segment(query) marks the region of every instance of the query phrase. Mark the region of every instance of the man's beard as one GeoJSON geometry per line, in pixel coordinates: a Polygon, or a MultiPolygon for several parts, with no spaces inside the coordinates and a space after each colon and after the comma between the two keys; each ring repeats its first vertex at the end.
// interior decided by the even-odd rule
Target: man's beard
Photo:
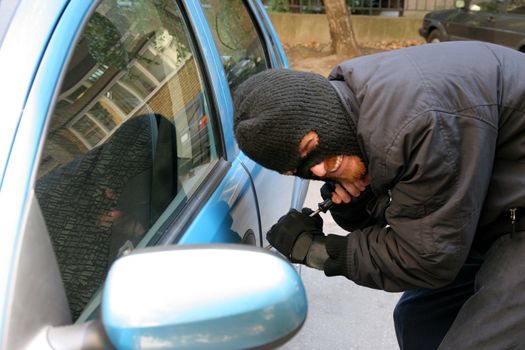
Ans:
{"type": "Polygon", "coordinates": [[[366,167],[364,163],[360,157],[352,155],[353,156],[346,156],[346,165],[342,172],[333,177],[333,181],[334,180],[341,183],[348,182],[354,182],[363,178],[366,174],[366,167]]]}

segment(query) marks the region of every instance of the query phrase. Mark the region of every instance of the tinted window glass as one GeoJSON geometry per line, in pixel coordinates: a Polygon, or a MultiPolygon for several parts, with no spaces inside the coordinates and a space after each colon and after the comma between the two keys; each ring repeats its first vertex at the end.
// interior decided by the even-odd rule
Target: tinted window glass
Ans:
{"type": "Polygon", "coordinates": [[[51,120],[39,167],[35,189],[57,257],[73,316],[75,320],[103,281],[110,264],[115,258],[158,234],[159,228],[165,226],[202,181],[218,157],[207,95],[186,25],[176,4],[169,0],[138,0],[132,1],[106,0],[101,2],[89,20],[76,46],[67,70],[51,120]]]}
{"type": "Polygon", "coordinates": [[[209,25],[212,30],[216,45],[219,51],[227,77],[230,88],[233,92],[238,85],[250,76],[269,67],[270,65],[265,55],[265,50],[262,44],[261,40],[248,11],[241,0],[201,0],[209,25]]]}

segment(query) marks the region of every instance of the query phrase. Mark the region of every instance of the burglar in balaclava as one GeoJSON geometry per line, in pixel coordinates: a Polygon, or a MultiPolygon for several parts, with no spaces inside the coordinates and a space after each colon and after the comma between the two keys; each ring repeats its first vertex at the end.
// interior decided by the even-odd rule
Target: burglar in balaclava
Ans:
{"type": "Polygon", "coordinates": [[[350,233],[345,236],[323,234],[321,216],[310,217],[311,210],[291,211],[280,219],[267,234],[268,241],[291,261],[322,269],[327,276],[342,275],[360,285],[390,291],[405,291],[394,311],[396,335],[401,349],[525,349],[525,145],[525,55],[510,49],[485,43],[454,42],[419,46],[352,59],[335,67],[328,79],[316,74],[289,70],[265,71],[249,78],[236,90],[234,126],[236,138],[243,153],[262,165],[283,174],[325,181],[320,194],[336,203],[330,210],[335,221],[350,233]]]}

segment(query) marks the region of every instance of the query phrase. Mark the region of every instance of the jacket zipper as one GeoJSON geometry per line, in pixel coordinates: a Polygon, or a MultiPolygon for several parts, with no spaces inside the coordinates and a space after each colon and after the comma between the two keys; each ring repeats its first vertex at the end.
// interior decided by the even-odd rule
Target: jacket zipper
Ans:
{"type": "Polygon", "coordinates": [[[513,208],[509,209],[510,214],[510,218],[512,227],[511,232],[511,238],[513,238],[515,233],[515,228],[516,212],[517,208],[513,208]]]}

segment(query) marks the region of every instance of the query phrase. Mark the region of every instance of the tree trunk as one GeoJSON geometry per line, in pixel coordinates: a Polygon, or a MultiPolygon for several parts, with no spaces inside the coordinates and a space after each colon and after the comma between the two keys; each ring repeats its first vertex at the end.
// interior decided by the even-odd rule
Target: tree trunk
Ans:
{"type": "Polygon", "coordinates": [[[360,54],[360,50],[355,38],[350,15],[347,8],[345,0],[323,0],[326,14],[328,20],[331,39],[332,52],[339,55],[356,56],[360,54]]]}
{"type": "Polygon", "coordinates": [[[290,12],[295,13],[300,13],[300,0],[290,0],[289,3],[290,8],[290,12]]]}

